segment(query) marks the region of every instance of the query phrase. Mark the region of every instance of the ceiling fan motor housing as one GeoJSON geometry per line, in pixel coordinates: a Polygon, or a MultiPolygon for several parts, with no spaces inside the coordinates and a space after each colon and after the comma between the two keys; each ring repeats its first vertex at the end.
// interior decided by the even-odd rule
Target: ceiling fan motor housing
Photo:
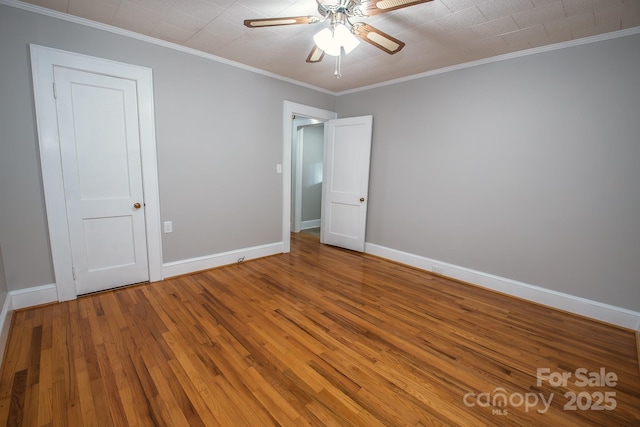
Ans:
{"type": "Polygon", "coordinates": [[[356,8],[360,5],[360,1],[346,0],[342,0],[338,2],[333,2],[327,3],[321,0],[317,0],[318,6],[318,11],[326,20],[331,14],[331,20],[336,14],[340,14],[344,15],[345,22],[348,18],[357,15],[356,8]]]}

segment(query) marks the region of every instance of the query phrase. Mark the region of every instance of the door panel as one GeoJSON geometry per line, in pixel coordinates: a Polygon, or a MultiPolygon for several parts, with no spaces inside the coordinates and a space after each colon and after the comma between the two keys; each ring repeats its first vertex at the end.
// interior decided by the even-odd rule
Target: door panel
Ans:
{"type": "Polygon", "coordinates": [[[333,154],[330,159],[333,163],[333,172],[331,186],[331,192],[344,194],[359,193],[361,189],[360,184],[360,170],[361,164],[354,161],[362,155],[361,150],[365,149],[360,140],[361,127],[340,125],[335,128],[333,136],[334,140],[333,149],[333,154]]]}
{"type": "Polygon", "coordinates": [[[323,194],[323,210],[321,234],[323,243],[358,251],[364,251],[368,192],[369,170],[371,144],[372,116],[365,116],[351,118],[332,120],[325,123],[325,162],[323,194]]]}
{"type": "Polygon", "coordinates": [[[60,140],[60,146],[71,247],[77,293],[81,294],[144,281],[149,279],[145,230],[136,85],[134,81],[59,67],[54,67],[54,74],[57,96],[56,103],[60,140]]]}
{"type": "Polygon", "coordinates": [[[87,263],[87,268],[89,272],[93,272],[116,267],[135,264],[135,245],[132,236],[132,230],[133,226],[131,216],[122,216],[120,217],[98,218],[87,218],[83,220],[83,228],[86,245],[87,263]]]}
{"type": "Polygon", "coordinates": [[[72,87],[73,118],[75,135],[75,146],[77,158],[78,176],[80,187],[80,196],[83,200],[127,197],[131,196],[127,147],[127,135],[125,111],[122,107],[123,101],[123,92],[110,88],[95,87],[83,85],[73,82],[72,87]]]}

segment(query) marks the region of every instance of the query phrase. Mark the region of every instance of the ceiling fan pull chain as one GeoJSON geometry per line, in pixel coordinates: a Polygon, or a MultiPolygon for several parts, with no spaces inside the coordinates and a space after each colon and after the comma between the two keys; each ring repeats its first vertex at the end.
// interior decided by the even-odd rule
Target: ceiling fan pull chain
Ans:
{"type": "Polygon", "coordinates": [[[334,74],[339,80],[341,77],[341,53],[337,56],[336,57],[336,65],[334,74]]]}

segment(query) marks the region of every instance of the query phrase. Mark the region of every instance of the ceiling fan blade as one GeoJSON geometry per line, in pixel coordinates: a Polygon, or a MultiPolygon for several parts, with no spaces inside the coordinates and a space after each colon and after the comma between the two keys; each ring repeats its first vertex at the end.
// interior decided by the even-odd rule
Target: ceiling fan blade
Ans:
{"type": "Polygon", "coordinates": [[[306,60],[307,63],[316,63],[320,62],[323,58],[325,53],[324,52],[324,51],[315,45],[314,46],[310,52],[306,60]]]}
{"type": "Polygon", "coordinates": [[[394,54],[400,51],[405,45],[405,43],[365,23],[355,23],[353,26],[353,31],[356,36],[378,48],[390,54],[394,54]]]}
{"type": "Polygon", "coordinates": [[[370,16],[379,14],[415,5],[432,1],[434,0],[371,0],[367,1],[363,1],[360,6],[360,9],[365,15],[370,16]]]}
{"type": "Polygon", "coordinates": [[[313,16],[300,16],[296,17],[269,18],[263,19],[252,19],[244,20],[244,25],[250,28],[255,28],[275,26],[291,25],[302,24],[313,24],[318,22],[321,20],[317,17],[313,16]]]}

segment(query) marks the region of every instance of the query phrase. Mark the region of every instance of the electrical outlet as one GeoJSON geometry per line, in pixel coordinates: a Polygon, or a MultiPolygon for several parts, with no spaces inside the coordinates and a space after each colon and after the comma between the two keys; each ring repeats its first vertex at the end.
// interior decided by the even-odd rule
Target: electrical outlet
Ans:
{"type": "Polygon", "coordinates": [[[164,225],[164,233],[172,233],[173,230],[172,221],[165,221],[163,225],[164,225]]]}
{"type": "Polygon", "coordinates": [[[283,173],[282,172],[282,164],[277,164],[276,167],[276,172],[279,174],[283,173]]]}

